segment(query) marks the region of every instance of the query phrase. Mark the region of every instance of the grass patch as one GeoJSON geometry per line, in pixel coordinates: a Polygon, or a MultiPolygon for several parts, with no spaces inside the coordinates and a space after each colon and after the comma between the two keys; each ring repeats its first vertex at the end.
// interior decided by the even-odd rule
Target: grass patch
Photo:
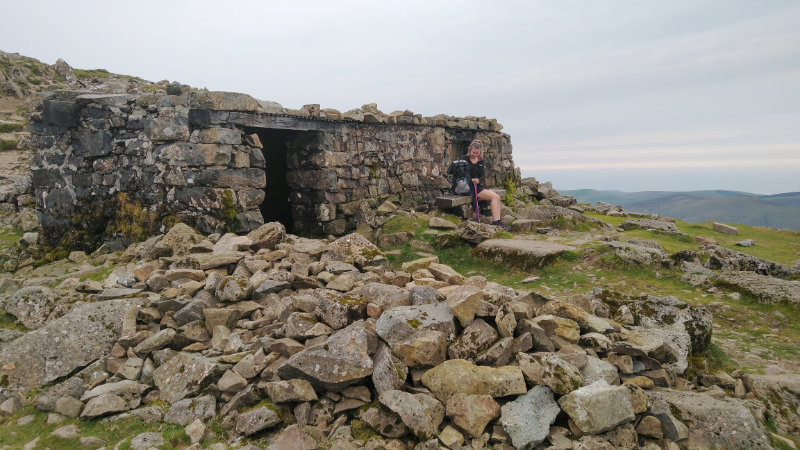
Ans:
{"type": "Polygon", "coordinates": [[[23,131],[25,127],[25,123],[0,123],[0,133],[16,132],[23,131]]]}
{"type": "Polygon", "coordinates": [[[147,423],[138,419],[129,419],[111,423],[106,423],[99,420],[84,421],[74,418],[67,418],[60,424],[47,424],[47,414],[37,411],[29,405],[21,411],[0,421],[3,431],[0,435],[0,447],[6,448],[22,448],[27,443],[39,437],[37,448],[56,448],[61,449],[82,448],[77,440],[66,440],[50,435],[54,430],[62,426],[74,424],[80,428],[82,436],[93,436],[104,440],[108,449],[121,442],[119,449],[130,449],[130,439],[144,432],[160,432],[164,438],[165,443],[158,448],[165,449],[174,449],[187,447],[189,443],[182,426],[165,423],[147,423]],[[28,415],[33,415],[34,419],[30,424],[22,426],[17,424],[18,419],[28,415]]]}
{"type": "Polygon", "coordinates": [[[160,91],[158,90],[164,91],[165,89],[166,88],[162,85],[154,84],[149,84],[142,86],[141,90],[144,92],[149,93],[154,93],[160,91]]]}
{"type": "Polygon", "coordinates": [[[705,357],[708,367],[710,373],[714,373],[720,370],[728,372],[736,368],[736,364],[724,351],[720,346],[712,342],[706,350],[698,354],[698,356],[705,357]]]}
{"type": "Polygon", "coordinates": [[[10,329],[14,330],[23,331],[28,331],[13,315],[9,314],[4,311],[0,311],[0,328],[10,329]]]}
{"type": "MultiPolygon", "coordinates": [[[[639,229],[625,231],[624,234],[633,238],[653,240],[670,252],[674,252],[683,249],[698,250],[699,246],[694,241],[693,237],[700,237],[713,239],[721,246],[756,257],[791,267],[794,261],[800,259],[800,231],[786,230],[781,230],[738,224],[734,224],[739,230],[739,234],[735,236],[728,235],[713,231],[711,221],[700,223],[691,223],[676,219],[675,223],[679,230],[688,236],[655,233],[639,229]],[[742,247],[734,244],[746,239],[752,239],[757,245],[750,247],[742,247]]],[[[621,217],[613,217],[587,211],[586,215],[601,220],[614,226],[618,226],[628,218],[621,217]]]]}
{"type": "Polygon", "coordinates": [[[17,147],[17,141],[15,140],[0,140],[0,151],[16,149],[17,147]]]}
{"type": "Polygon", "coordinates": [[[601,214],[591,211],[587,211],[583,213],[583,214],[589,217],[592,217],[603,221],[613,226],[618,227],[622,223],[629,219],[625,217],[619,217],[609,216],[601,214]]]}
{"type": "Polygon", "coordinates": [[[104,69],[85,70],[83,69],[72,69],[77,78],[107,78],[111,75],[109,71],[104,69]]]}
{"type": "Polygon", "coordinates": [[[25,232],[20,229],[2,228],[4,229],[0,229],[0,249],[6,249],[12,246],[21,238],[24,233],[25,232]]]}
{"type": "Polygon", "coordinates": [[[700,223],[689,223],[678,220],[676,224],[681,231],[690,235],[708,238],[712,238],[721,246],[753,256],[789,266],[793,265],[792,261],[800,259],[800,231],[781,230],[738,224],[734,224],[740,232],[736,237],[713,231],[711,221],[700,223]],[[734,244],[746,239],[752,239],[757,245],[750,247],[741,247],[734,244]]]}
{"type": "Polygon", "coordinates": [[[114,266],[110,266],[94,272],[90,274],[86,274],[80,277],[80,281],[84,281],[89,280],[100,282],[106,279],[111,273],[115,268],[114,266]]]}
{"type": "Polygon", "coordinates": [[[415,234],[415,237],[423,232],[427,229],[427,220],[416,218],[412,219],[404,215],[394,215],[382,228],[382,234],[391,234],[403,232],[410,232],[415,234]]]}

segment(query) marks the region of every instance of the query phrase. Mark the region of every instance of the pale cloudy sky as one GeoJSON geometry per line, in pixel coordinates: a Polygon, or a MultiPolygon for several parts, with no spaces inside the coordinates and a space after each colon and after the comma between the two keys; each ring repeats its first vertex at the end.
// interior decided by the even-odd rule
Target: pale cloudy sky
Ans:
{"type": "Polygon", "coordinates": [[[0,49],[29,56],[51,64],[62,57],[75,68],[102,68],[155,81],[167,79],[213,90],[239,91],[295,108],[311,102],[345,111],[374,101],[383,112],[406,109],[423,114],[477,115],[498,118],[512,138],[515,162],[526,176],[553,182],[556,189],[680,190],[725,189],[762,193],[800,191],[800,0],[546,0],[504,1],[451,0],[369,1],[73,1],[0,0],[4,18],[0,34],[0,49]]]}

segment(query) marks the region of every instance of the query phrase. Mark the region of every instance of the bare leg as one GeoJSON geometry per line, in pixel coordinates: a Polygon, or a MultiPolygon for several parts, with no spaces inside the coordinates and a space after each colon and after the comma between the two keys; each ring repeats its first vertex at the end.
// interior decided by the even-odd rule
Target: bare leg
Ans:
{"type": "Polygon", "coordinates": [[[492,191],[488,189],[483,189],[477,196],[479,200],[485,200],[490,201],[490,207],[492,215],[492,221],[500,220],[501,199],[499,195],[492,191]]]}

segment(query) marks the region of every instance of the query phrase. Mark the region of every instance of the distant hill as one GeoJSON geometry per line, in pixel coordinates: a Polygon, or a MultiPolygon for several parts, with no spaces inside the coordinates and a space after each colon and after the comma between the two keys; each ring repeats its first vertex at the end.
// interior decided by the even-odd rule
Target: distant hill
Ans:
{"type": "Polygon", "coordinates": [[[718,190],[679,192],[659,191],[626,192],[616,191],[600,191],[589,189],[559,191],[562,193],[573,196],[581,202],[595,203],[601,201],[619,205],[630,211],[658,214],[662,216],[674,217],[691,222],[702,222],[710,220],[776,228],[785,228],[800,230],[800,192],[785,193],[772,195],[762,195],[743,192],[718,190]]]}

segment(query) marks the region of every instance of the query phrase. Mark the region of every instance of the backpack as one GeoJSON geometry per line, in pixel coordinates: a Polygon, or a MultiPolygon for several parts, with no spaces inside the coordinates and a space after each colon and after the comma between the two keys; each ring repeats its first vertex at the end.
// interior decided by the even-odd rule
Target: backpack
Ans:
{"type": "Polygon", "coordinates": [[[448,175],[453,182],[452,189],[453,193],[457,195],[470,195],[469,165],[466,161],[461,159],[452,162],[448,169],[448,175]]]}

